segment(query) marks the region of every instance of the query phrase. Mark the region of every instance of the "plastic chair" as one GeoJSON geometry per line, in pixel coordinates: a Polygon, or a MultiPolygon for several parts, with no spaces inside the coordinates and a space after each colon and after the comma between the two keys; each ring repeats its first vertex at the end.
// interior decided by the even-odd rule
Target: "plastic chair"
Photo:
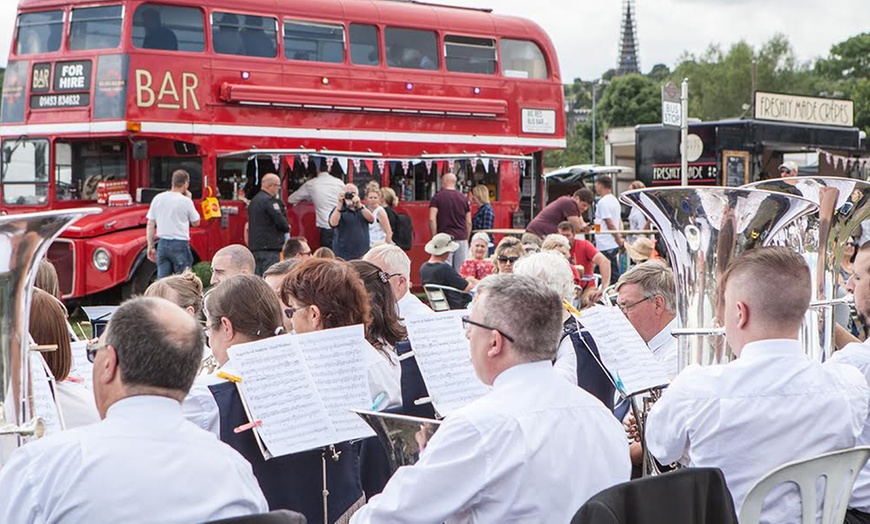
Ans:
{"type": "Polygon", "coordinates": [[[444,286],[435,284],[424,284],[424,289],[431,308],[435,312],[447,311],[451,309],[446,292],[452,292],[461,295],[470,295],[462,290],[448,286],[444,286]]]}
{"type": "Polygon", "coordinates": [[[864,446],[823,454],[812,458],[790,462],[773,470],[755,484],[750,490],[745,498],[739,513],[739,524],[754,524],[758,523],[765,498],[772,489],[783,483],[792,483],[797,484],[802,501],[802,524],[816,523],[816,513],[818,505],[816,498],[816,483],[819,477],[825,476],[825,486],[821,524],[843,523],[855,479],[870,456],[870,447],[864,446]]]}

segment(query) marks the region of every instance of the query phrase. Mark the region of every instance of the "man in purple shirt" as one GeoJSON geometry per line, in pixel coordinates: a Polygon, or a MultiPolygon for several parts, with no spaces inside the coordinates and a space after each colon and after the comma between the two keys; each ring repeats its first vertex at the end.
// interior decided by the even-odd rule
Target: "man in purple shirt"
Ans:
{"type": "Polygon", "coordinates": [[[574,192],[572,196],[562,196],[549,204],[528,224],[526,231],[543,238],[550,234],[558,233],[558,224],[564,221],[570,222],[575,232],[580,233],[586,230],[587,225],[582,216],[587,212],[594,199],[591,190],[582,188],[574,192]]]}
{"type": "Polygon", "coordinates": [[[460,246],[447,261],[458,271],[468,255],[468,240],[471,230],[471,212],[468,198],[456,189],[457,177],[451,173],[446,173],[441,180],[441,190],[431,199],[429,209],[429,225],[430,233],[433,237],[439,233],[447,233],[460,246]]]}

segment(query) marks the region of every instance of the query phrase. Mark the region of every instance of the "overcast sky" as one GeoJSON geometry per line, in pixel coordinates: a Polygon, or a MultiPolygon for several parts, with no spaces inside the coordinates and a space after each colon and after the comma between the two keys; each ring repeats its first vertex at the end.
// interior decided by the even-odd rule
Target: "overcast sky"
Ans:
{"type": "MultiPolygon", "coordinates": [[[[672,67],[683,52],[700,53],[712,43],[728,45],[742,39],[757,47],[778,32],[785,32],[802,62],[828,55],[831,45],[862,32],[870,31],[870,7],[867,0],[637,0],[637,20],[641,69],[646,73],[655,63],[664,63],[672,67]]],[[[622,6],[622,0],[433,0],[437,3],[492,8],[498,13],[520,16],[534,20],[546,30],[555,44],[565,83],[576,77],[592,80],[616,65],[622,6]]],[[[0,0],[0,63],[5,65],[14,25],[17,0],[0,0]]]]}

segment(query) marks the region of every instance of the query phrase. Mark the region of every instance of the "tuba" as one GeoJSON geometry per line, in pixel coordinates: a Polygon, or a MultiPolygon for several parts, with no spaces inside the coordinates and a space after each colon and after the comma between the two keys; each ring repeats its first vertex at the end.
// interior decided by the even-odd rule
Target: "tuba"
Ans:
{"type": "Polygon", "coordinates": [[[100,208],[81,208],[68,210],[1,216],[0,221],[0,465],[5,462],[11,452],[24,443],[26,437],[40,438],[45,430],[41,419],[35,417],[30,392],[29,369],[29,346],[28,325],[32,291],[39,262],[45,255],[51,242],[79,217],[100,212],[100,208]]]}
{"type": "MultiPolygon", "coordinates": [[[[673,332],[678,340],[678,366],[680,370],[691,364],[707,365],[728,363],[733,356],[723,337],[724,331],[717,324],[719,297],[718,283],[731,259],[742,252],[758,246],[768,245],[778,231],[818,208],[813,202],[797,196],[760,190],[719,187],[668,187],[637,190],[623,193],[620,198],[622,202],[639,208],[659,230],[668,251],[668,255],[675,277],[677,314],[681,328],[673,332]]],[[[633,397],[632,404],[639,434],[644,447],[643,475],[647,476],[662,473],[661,467],[647,451],[644,432],[647,413],[662,391],[654,390],[641,404],[633,397]]]]}
{"type": "Polygon", "coordinates": [[[718,281],[733,257],[754,247],[769,245],[778,232],[797,220],[817,210],[817,204],[802,197],[763,190],[720,187],[669,187],[637,190],[624,193],[620,197],[623,202],[639,208],[659,230],[668,250],[669,258],[675,276],[677,313],[681,327],[675,334],[678,338],[679,370],[690,364],[708,365],[730,362],[732,354],[720,337],[709,338],[724,333],[716,324],[716,315],[719,298],[718,281]]]}
{"type": "Polygon", "coordinates": [[[797,195],[812,201],[819,206],[818,213],[805,216],[794,222],[772,240],[773,244],[790,247],[802,255],[811,270],[812,290],[811,307],[808,311],[801,332],[801,341],[807,355],[819,361],[828,359],[834,350],[834,305],[848,303],[848,299],[835,299],[840,275],[839,268],[844,246],[848,243],[850,235],[870,214],[870,183],[855,179],[836,177],[797,177],[760,181],[744,187],[797,195]]]}

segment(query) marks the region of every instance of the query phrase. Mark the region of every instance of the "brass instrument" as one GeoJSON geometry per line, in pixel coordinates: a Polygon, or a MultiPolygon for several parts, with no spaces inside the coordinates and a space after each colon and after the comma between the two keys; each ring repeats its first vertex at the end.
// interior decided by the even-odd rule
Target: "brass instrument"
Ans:
{"type": "MultiPolygon", "coordinates": [[[[811,201],[797,196],[761,190],[719,187],[667,187],[629,191],[620,196],[620,201],[639,208],[659,230],[668,251],[668,257],[675,276],[677,314],[681,328],[674,331],[678,344],[678,366],[680,370],[691,364],[709,365],[729,362],[734,357],[721,335],[725,333],[717,324],[717,309],[719,301],[718,282],[731,259],[739,253],[758,246],[768,245],[778,232],[800,218],[816,211],[819,207],[811,201]]],[[[647,412],[661,392],[657,390],[640,405],[637,399],[631,398],[639,435],[643,443],[647,412]]],[[[661,473],[656,461],[644,448],[644,476],[661,473]]]]}
{"type": "Polygon", "coordinates": [[[4,216],[0,217],[0,396],[0,464],[6,461],[9,453],[24,443],[26,437],[41,437],[44,432],[43,420],[33,416],[32,397],[27,393],[30,389],[28,325],[32,291],[39,261],[44,257],[52,241],[65,229],[81,216],[100,212],[100,208],[82,208],[76,209],[4,216]]]}
{"type": "Polygon", "coordinates": [[[870,183],[855,179],[836,177],[794,177],[755,182],[744,187],[798,195],[812,201],[818,205],[818,212],[805,216],[789,225],[773,239],[772,244],[789,246],[803,256],[811,270],[812,292],[812,307],[808,310],[801,332],[801,342],[807,355],[819,361],[828,359],[834,350],[834,305],[842,302],[835,299],[840,277],[839,267],[844,247],[849,241],[850,234],[870,215],[870,183]]]}
{"type": "Polygon", "coordinates": [[[383,412],[360,410],[352,410],[365,420],[375,432],[386,453],[391,473],[395,472],[399,467],[413,464],[419,459],[419,455],[434,434],[441,422],[436,420],[383,412]]]}

